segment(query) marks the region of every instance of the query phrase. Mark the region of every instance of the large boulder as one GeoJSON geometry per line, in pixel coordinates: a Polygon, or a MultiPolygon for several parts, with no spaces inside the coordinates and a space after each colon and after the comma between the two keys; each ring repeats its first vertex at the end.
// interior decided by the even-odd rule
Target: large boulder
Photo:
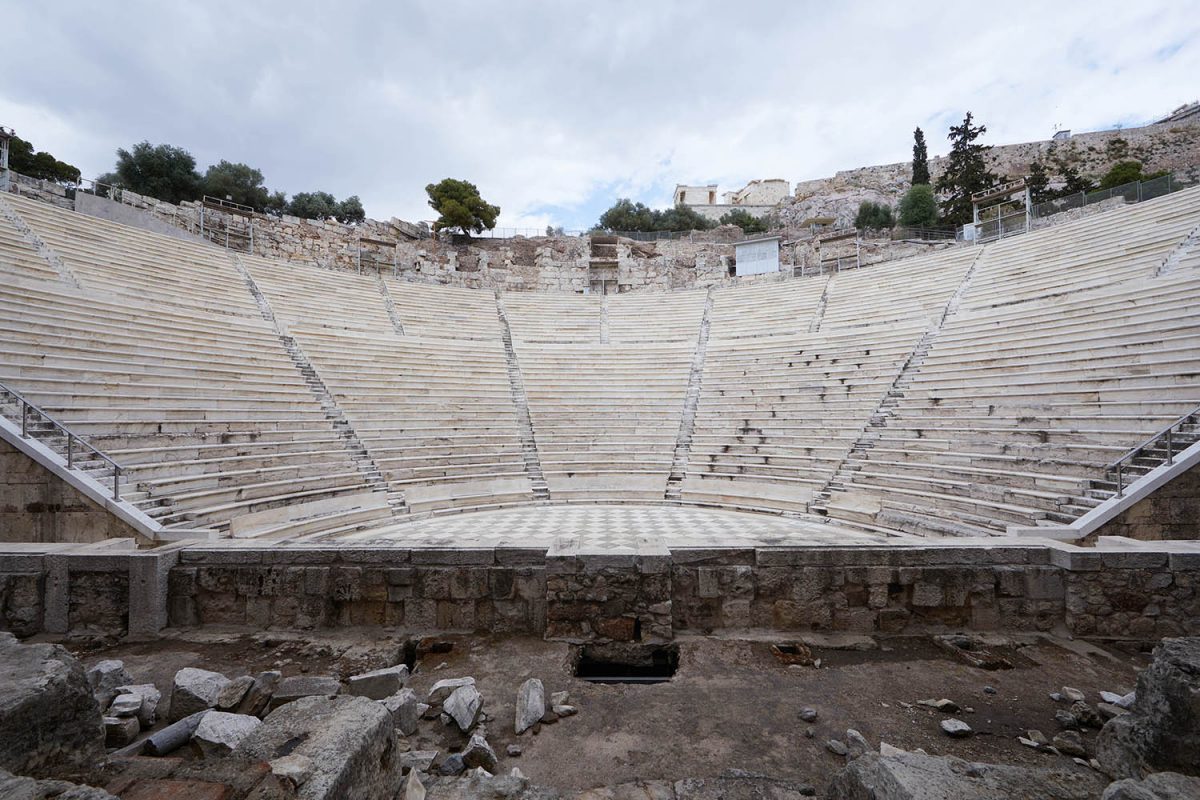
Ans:
{"type": "Polygon", "coordinates": [[[242,740],[261,725],[262,721],[255,716],[236,714],[218,711],[209,711],[203,715],[192,737],[194,748],[204,757],[224,756],[231,752],[242,740]]]}
{"type": "Polygon", "coordinates": [[[1008,800],[1015,798],[1058,800],[1092,800],[1100,794],[1106,782],[1095,773],[1066,769],[1034,769],[1012,766],[975,763],[952,757],[943,757],[907,752],[888,756],[869,753],[852,761],[833,777],[825,796],[831,800],[1008,800]]]}
{"type": "Polygon", "coordinates": [[[296,789],[299,800],[330,800],[353,797],[368,800],[391,800],[401,787],[401,765],[390,712],[380,703],[361,696],[304,696],[276,709],[234,749],[232,757],[269,762],[286,755],[301,755],[311,760],[314,772],[296,789]]]}
{"type": "Polygon", "coordinates": [[[531,678],[522,683],[518,690],[515,713],[515,733],[519,735],[539,722],[546,712],[545,690],[542,681],[536,678],[531,678]]]}
{"type": "Polygon", "coordinates": [[[106,791],[86,785],[79,785],[60,780],[39,780],[32,778],[13,775],[0,769],[0,798],[7,800],[65,800],[119,800],[106,791]]]}
{"type": "Polygon", "coordinates": [[[34,777],[63,777],[88,771],[104,757],[104,729],[99,708],[82,665],[61,646],[49,644],[21,644],[9,635],[0,635],[0,769],[34,777]]]}
{"type": "Polygon", "coordinates": [[[1117,781],[1109,785],[1102,796],[1102,800],[1185,800],[1189,798],[1200,798],[1200,778],[1186,776],[1172,772],[1154,773],[1143,780],[1129,778],[1117,781]]]}
{"type": "Polygon", "coordinates": [[[226,676],[212,671],[189,667],[179,670],[174,677],[169,713],[169,721],[174,722],[194,714],[214,707],[222,691],[230,681],[226,676]]]}
{"type": "Polygon", "coordinates": [[[122,661],[109,659],[101,661],[86,671],[87,678],[98,703],[101,708],[106,708],[119,692],[119,687],[123,685],[132,684],[133,680],[126,670],[122,661]]]}
{"type": "Polygon", "coordinates": [[[1172,771],[1190,775],[1200,775],[1200,696],[1200,637],[1164,639],[1155,650],[1152,663],[1139,675],[1134,703],[1129,713],[1115,717],[1105,724],[1097,739],[1096,756],[1105,770],[1115,778],[1135,778],[1159,771],[1172,771]]]}

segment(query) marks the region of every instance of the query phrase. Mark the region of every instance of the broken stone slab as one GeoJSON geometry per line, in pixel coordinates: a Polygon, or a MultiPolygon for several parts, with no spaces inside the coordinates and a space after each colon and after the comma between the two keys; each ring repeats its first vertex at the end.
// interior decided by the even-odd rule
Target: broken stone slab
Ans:
{"type": "Polygon", "coordinates": [[[87,671],[87,680],[100,708],[107,708],[118,693],[118,687],[127,684],[132,684],[133,680],[126,670],[122,661],[109,659],[100,661],[87,671]]]}
{"type": "Polygon", "coordinates": [[[891,745],[885,742],[881,741],[879,752],[883,756],[895,755],[908,752],[904,750],[891,745]]]}
{"type": "Polygon", "coordinates": [[[294,789],[303,785],[313,773],[315,767],[311,759],[304,755],[290,754],[271,760],[269,765],[273,774],[288,783],[294,789]]]}
{"type": "Polygon", "coordinates": [[[845,756],[849,753],[847,746],[839,740],[835,739],[831,739],[826,742],[826,748],[833,754],[841,756],[845,756]]]}
{"type": "Polygon", "coordinates": [[[1086,758],[1087,754],[1087,750],[1081,735],[1078,731],[1065,730],[1052,738],[1051,744],[1062,753],[1069,756],[1082,758],[1086,758]]]}
{"type": "Polygon", "coordinates": [[[1068,700],[1072,702],[1077,702],[1085,700],[1085,694],[1081,690],[1071,687],[1064,686],[1060,689],[1060,693],[1068,700]]]}
{"type": "Polygon", "coordinates": [[[1183,800],[1187,798],[1200,798],[1200,777],[1187,776],[1174,772],[1162,772],[1153,774],[1142,780],[1129,778],[1114,782],[1105,789],[1102,800],[1183,800]]]}
{"type": "Polygon", "coordinates": [[[271,670],[263,672],[256,676],[252,684],[234,711],[240,714],[246,714],[260,717],[264,715],[275,692],[282,678],[280,671],[271,670]]]}
{"type": "Polygon", "coordinates": [[[498,759],[493,749],[483,735],[477,733],[471,736],[467,746],[462,752],[463,764],[469,769],[482,768],[494,774],[498,764],[498,759]]]}
{"type": "Polygon", "coordinates": [[[400,754],[401,765],[403,769],[409,769],[424,772],[428,772],[432,765],[438,754],[438,750],[417,750],[400,754]]]}
{"type": "Polygon", "coordinates": [[[254,684],[255,677],[244,675],[233,679],[224,687],[218,695],[214,707],[219,711],[232,711],[240,704],[249,690],[254,684]]]}
{"type": "Polygon", "coordinates": [[[150,729],[157,721],[157,711],[161,698],[161,693],[154,684],[133,684],[118,687],[118,692],[123,695],[137,695],[140,699],[141,703],[136,715],[143,730],[150,729]]]}
{"type": "Polygon", "coordinates": [[[449,715],[464,733],[469,732],[478,720],[483,704],[483,699],[472,683],[458,687],[447,696],[442,705],[444,712],[449,715]]]}
{"type": "Polygon", "coordinates": [[[1116,705],[1125,697],[1125,695],[1101,690],[1098,693],[1103,702],[1116,705]]]}
{"type": "Polygon", "coordinates": [[[268,762],[285,755],[301,755],[310,759],[314,766],[313,772],[298,790],[297,797],[303,800],[331,800],[351,797],[366,800],[392,800],[401,785],[400,759],[395,756],[396,743],[391,716],[381,704],[363,697],[322,695],[300,697],[272,711],[260,725],[243,739],[230,756],[268,762]]]}
{"type": "Polygon", "coordinates": [[[440,706],[451,693],[460,688],[466,686],[472,686],[476,683],[474,677],[462,677],[464,678],[446,679],[440,680],[433,685],[430,690],[426,701],[432,706],[440,706]]]}
{"type": "Polygon", "coordinates": [[[0,768],[0,797],[9,800],[43,800],[43,798],[57,798],[61,800],[120,800],[113,795],[99,788],[52,779],[41,780],[29,777],[14,775],[0,768]]]}
{"type": "Polygon", "coordinates": [[[141,710],[142,704],[142,700],[141,696],[129,693],[118,694],[113,700],[107,711],[107,716],[118,717],[136,717],[141,710]]]}
{"type": "Polygon", "coordinates": [[[958,758],[934,756],[913,752],[887,756],[870,753],[851,761],[832,778],[824,796],[830,800],[979,800],[996,800],[1012,798],[1054,798],[1058,800],[1092,800],[1102,791],[1106,781],[1098,774],[1070,769],[1040,769],[969,762],[958,758]]]}
{"type": "Polygon", "coordinates": [[[461,775],[466,769],[463,758],[461,754],[451,754],[444,760],[437,770],[439,774],[445,776],[454,776],[461,775]]]}
{"type": "Polygon", "coordinates": [[[302,675],[288,677],[280,680],[269,702],[269,708],[273,711],[284,705],[304,697],[325,696],[335,696],[341,693],[341,684],[338,679],[328,676],[311,676],[302,675]]]}
{"type": "Polygon", "coordinates": [[[104,757],[105,732],[99,707],[82,664],[61,646],[42,643],[25,645],[8,636],[0,638],[0,769],[36,778],[85,772],[104,757]]]}
{"type": "Polygon", "coordinates": [[[188,667],[177,671],[173,682],[168,720],[174,722],[197,712],[213,708],[222,689],[229,683],[229,679],[220,673],[202,669],[188,667]]]}
{"type": "Polygon", "coordinates": [[[1117,779],[1142,777],[1152,772],[1171,771],[1187,774],[1197,772],[1197,755],[1200,751],[1200,692],[1200,637],[1163,639],[1155,649],[1151,663],[1139,675],[1135,692],[1136,698],[1129,713],[1109,720],[1102,729],[1096,743],[1096,756],[1105,771],[1117,779]]]}
{"type": "Polygon", "coordinates": [[[119,748],[124,747],[134,741],[140,732],[140,725],[135,715],[122,717],[112,716],[106,716],[102,718],[105,735],[105,746],[109,748],[119,748]]]}
{"type": "Polygon", "coordinates": [[[349,695],[362,696],[375,700],[381,700],[396,694],[405,684],[409,677],[409,668],[403,664],[396,665],[371,671],[350,677],[347,682],[349,695]]]}
{"type": "Polygon", "coordinates": [[[554,705],[551,710],[557,718],[563,718],[575,715],[578,711],[577,707],[570,705],[554,705]]]}
{"type": "Polygon", "coordinates": [[[546,711],[545,692],[543,684],[538,678],[530,678],[522,683],[518,690],[516,703],[514,731],[518,736],[539,722],[546,711]]]}
{"type": "Polygon", "coordinates": [[[425,788],[418,775],[418,771],[412,769],[404,783],[402,795],[398,800],[425,800],[426,794],[425,788]]]}
{"type": "Polygon", "coordinates": [[[255,716],[234,714],[220,711],[210,711],[203,716],[192,737],[192,743],[202,757],[209,758],[227,755],[247,736],[263,723],[255,716]]]}
{"type": "Polygon", "coordinates": [[[917,701],[917,705],[934,709],[943,713],[949,714],[959,712],[960,706],[952,700],[943,698],[941,699],[925,699],[917,701]]]}
{"type": "Polygon", "coordinates": [[[966,723],[956,718],[950,718],[941,720],[940,725],[942,731],[952,738],[962,738],[969,737],[973,732],[970,726],[966,723]]]}
{"type": "Polygon", "coordinates": [[[563,705],[568,703],[569,699],[569,692],[564,690],[552,693],[550,697],[550,705],[563,705]]]}
{"type": "Polygon", "coordinates": [[[191,738],[202,719],[209,711],[203,710],[188,716],[150,734],[145,743],[145,752],[153,756],[167,756],[191,740],[191,738]]]}
{"type": "Polygon", "coordinates": [[[392,696],[379,701],[388,711],[392,716],[394,726],[405,736],[410,736],[416,732],[421,714],[421,706],[414,691],[408,688],[404,688],[392,696]]]}

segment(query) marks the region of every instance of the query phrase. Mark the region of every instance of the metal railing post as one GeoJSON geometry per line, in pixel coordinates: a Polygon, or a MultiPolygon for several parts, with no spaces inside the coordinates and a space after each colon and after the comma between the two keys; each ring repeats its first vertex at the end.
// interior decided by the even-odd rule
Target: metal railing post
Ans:
{"type": "Polygon", "coordinates": [[[1166,439],[1167,453],[1166,464],[1171,466],[1173,459],[1173,428],[1168,428],[1166,435],[1166,439]]]}
{"type": "Polygon", "coordinates": [[[114,464],[113,467],[113,499],[119,501],[120,499],[120,479],[122,471],[120,467],[114,464]]]}
{"type": "Polygon", "coordinates": [[[21,421],[21,434],[22,438],[28,438],[28,404],[21,400],[21,407],[22,416],[21,421]]]}
{"type": "Polygon", "coordinates": [[[1117,497],[1122,496],[1123,492],[1122,469],[1122,464],[1118,463],[1116,467],[1117,497]]]}
{"type": "Polygon", "coordinates": [[[73,468],[73,436],[69,431],[67,434],[67,464],[68,468],[73,468]]]}

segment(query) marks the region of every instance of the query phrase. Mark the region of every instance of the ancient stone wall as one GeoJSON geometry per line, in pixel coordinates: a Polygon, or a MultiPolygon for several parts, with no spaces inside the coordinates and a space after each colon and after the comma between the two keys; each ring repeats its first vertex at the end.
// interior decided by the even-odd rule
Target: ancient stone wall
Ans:
{"type": "Polygon", "coordinates": [[[128,525],[7,442],[0,440],[0,542],[65,542],[84,543],[138,535],[128,525]]]}
{"type": "Polygon", "coordinates": [[[1193,467],[1133,505],[1103,525],[1095,532],[1094,536],[1122,536],[1145,540],[1200,540],[1200,467],[1193,467]]]}

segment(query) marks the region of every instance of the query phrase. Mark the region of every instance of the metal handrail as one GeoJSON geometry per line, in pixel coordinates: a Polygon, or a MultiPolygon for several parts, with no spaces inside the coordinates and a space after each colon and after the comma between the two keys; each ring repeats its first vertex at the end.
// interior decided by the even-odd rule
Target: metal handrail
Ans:
{"type": "Polygon", "coordinates": [[[18,392],[0,382],[0,393],[10,396],[15,399],[20,410],[20,437],[27,439],[31,438],[29,427],[33,415],[50,424],[62,435],[66,436],[66,452],[67,468],[75,469],[76,448],[80,446],[108,464],[112,471],[113,484],[112,495],[114,500],[120,500],[120,482],[123,468],[111,458],[75,434],[18,392]]]}
{"type": "Polygon", "coordinates": [[[1174,436],[1178,429],[1192,420],[1200,413],[1200,406],[1181,416],[1141,443],[1132,448],[1120,457],[1108,465],[1107,472],[1115,472],[1118,498],[1123,495],[1125,487],[1123,479],[1124,463],[1155,447],[1160,441],[1165,439],[1167,454],[1164,463],[1168,465],[1173,464],[1174,452],[1174,436]]]}

